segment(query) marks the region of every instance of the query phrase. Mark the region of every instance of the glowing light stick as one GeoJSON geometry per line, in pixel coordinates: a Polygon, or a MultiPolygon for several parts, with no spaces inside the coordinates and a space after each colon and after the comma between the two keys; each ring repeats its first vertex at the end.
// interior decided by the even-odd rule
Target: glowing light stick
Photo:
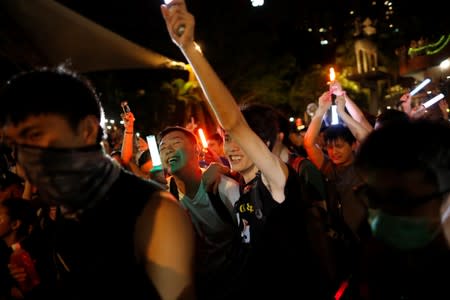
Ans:
{"type": "Polygon", "coordinates": [[[147,136],[146,137],[147,143],[149,147],[150,154],[153,165],[153,168],[157,167],[162,165],[161,159],[159,153],[159,152],[156,141],[156,137],[153,135],[149,135],[147,136]]]}
{"type": "Polygon", "coordinates": [[[202,128],[199,128],[198,131],[202,144],[203,148],[206,149],[208,148],[208,145],[207,140],[205,136],[204,132],[202,128]]]}
{"type": "Polygon", "coordinates": [[[335,295],[335,300],[340,300],[343,295],[349,284],[348,280],[345,280],[340,286],[335,295]]]}
{"type": "Polygon", "coordinates": [[[411,97],[412,96],[414,95],[422,89],[428,84],[432,81],[430,80],[432,79],[426,78],[409,93],[411,97]]]}
{"type": "MultiPolygon", "coordinates": [[[[331,106],[331,125],[336,125],[339,123],[337,111],[337,107],[335,104],[333,94],[332,96],[333,102],[331,106]]],[[[335,78],[335,71],[333,67],[330,67],[329,71],[330,85],[334,82],[335,78]]]]}
{"type": "Polygon", "coordinates": [[[436,103],[445,97],[444,96],[441,92],[440,94],[437,95],[431,99],[427,101],[422,104],[425,108],[427,108],[436,103]]]}

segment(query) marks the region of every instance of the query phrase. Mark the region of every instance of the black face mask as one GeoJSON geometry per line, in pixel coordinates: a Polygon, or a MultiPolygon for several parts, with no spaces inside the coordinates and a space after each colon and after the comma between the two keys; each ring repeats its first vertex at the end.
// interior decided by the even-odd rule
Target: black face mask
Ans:
{"type": "Polygon", "coordinates": [[[41,197],[45,201],[58,205],[62,205],[71,210],[78,210],[87,208],[91,206],[103,197],[114,182],[118,178],[120,171],[120,167],[111,160],[104,152],[102,147],[98,145],[72,149],[46,148],[22,145],[16,145],[16,156],[18,163],[22,166],[29,181],[36,186],[41,197]]]}

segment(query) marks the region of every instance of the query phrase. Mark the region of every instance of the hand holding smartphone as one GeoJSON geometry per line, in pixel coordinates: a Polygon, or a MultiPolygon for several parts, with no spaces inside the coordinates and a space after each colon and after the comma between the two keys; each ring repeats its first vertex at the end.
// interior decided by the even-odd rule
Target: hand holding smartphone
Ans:
{"type": "Polygon", "coordinates": [[[127,101],[122,101],[121,104],[122,109],[125,114],[131,112],[131,110],[129,106],[127,101]]]}

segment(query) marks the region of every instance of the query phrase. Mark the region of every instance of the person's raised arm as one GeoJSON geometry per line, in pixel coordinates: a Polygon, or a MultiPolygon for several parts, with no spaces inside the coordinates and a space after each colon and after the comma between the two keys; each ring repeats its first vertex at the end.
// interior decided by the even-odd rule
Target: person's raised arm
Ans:
{"type": "Polygon", "coordinates": [[[186,212],[181,207],[174,197],[170,193],[163,191],[155,192],[136,223],[134,240],[138,259],[145,267],[145,271],[157,290],[163,300],[191,300],[196,299],[195,295],[194,280],[194,267],[195,237],[192,225],[186,212]]]}
{"type": "Polygon", "coordinates": [[[162,14],[166,23],[169,33],[173,41],[180,49],[191,66],[195,74],[206,97],[208,104],[216,117],[221,127],[236,141],[257,167],[268,181],[272,189],[272,194],[276,200],[281,200],[280,197],[274,196],[274,191],[280,192],[284,195],[284,187],[286,180],[288,171],[287,167],[276,155],[272,154],[267,146],[250,128],[244,118],[240,110],[238,105],[230,92],[204,57],[201,52],[197,50],[194,40],[194,27],[195,21],[193,16],[187,10],[184,0],[174,0],[168,5],[161,5],[162,14]],[[183,34],[179,37],[176,33],[180,25],[184,25],[185,29],[183,34]]]}
{"type": "Polygon", "coordinates": [[[326,114],[332,103],[331,100],[331,94],[328,90],[319,97],[318,106],[317,110],[312,118],[304,137],[304,147],[307,153],[309,158],[314,164],[319,170],[324,162],[324,154],[320,146],[315,143],[319,135],[324,115],[326,114]]]}
{"type": "Polygon", "coordinates": [[[412,97],[409,92],[405,92],[400,98],[400,104],[401,110],[407,114],[409,116],[411,116],[413,113],[411,102],[412,102],[412,97]]]}
{"type": "Polygon", "coordinates": [[[124,122],[124,128],[122,145],[121,150],[121,159],[123,165],[128,166],[134,155],[134,142],[135,138],[134,133],[134,123],[135,119],[132,112],[127,112],[122,114],[122,118],[124,122]]]}
{"type": "Polygon", "coordinates": [[[343,121],[352,133],[355,138],[358,142],[362,142],[367,136],[370,132],[359,122],[357,121],[345,111],[346,99],[343,94],[342,96],[337,96],[335,101],[337,106],[337,112],[339,116],[343,121]]]}
{"type": "Polygon", "coordinates": [[[373,131],[373,127],[369,122],[362,111],[357,105],[347,94],[338,81],[333,82],[333,83],[331,87],[333,93],[337,96],[344,96],[345,100],[345,107],[352,118],[359,123],[369,132],[373,131]]]}

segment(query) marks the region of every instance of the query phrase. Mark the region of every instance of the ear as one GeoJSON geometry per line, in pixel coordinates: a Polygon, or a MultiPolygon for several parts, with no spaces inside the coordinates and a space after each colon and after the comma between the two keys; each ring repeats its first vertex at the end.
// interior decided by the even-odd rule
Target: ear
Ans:
{"type": "Polygon", "coordinates": [[[201,147],[200,143],[197,143],[195,147],[195,153],[197,157],[200,157],[200,155],[202,151],[202,145],[201,147]]]}
{"type": "Polygon", "coordinates": [[[277,135],[277,140],[282,143],[282,142],[284,138],[284,133],[283,132],[279,132],[277,135]]]}
{"type": "Polygon", "coordinates": [[[351,147],[353,152],[355,152],[358,148],[360,143],[357,141],[356,141],[352,143],[351,147]]]}
{"type": "Polygon", "coordinates": [[[87,144],[95,144],[97,141],[98,133],[100,129],[100,126],[99,121],[95,116],[91,115],[87,116],[81,121],[79,129],[83,139],[87,144]]]}
{"type": "Polygon", "coordinates": [[[12,230],[13,231],[19,230],[18,229],[20,226],[22,222],[20,221],[22,220],[15,220],[10,223],[10,226],[12,230]]]}

